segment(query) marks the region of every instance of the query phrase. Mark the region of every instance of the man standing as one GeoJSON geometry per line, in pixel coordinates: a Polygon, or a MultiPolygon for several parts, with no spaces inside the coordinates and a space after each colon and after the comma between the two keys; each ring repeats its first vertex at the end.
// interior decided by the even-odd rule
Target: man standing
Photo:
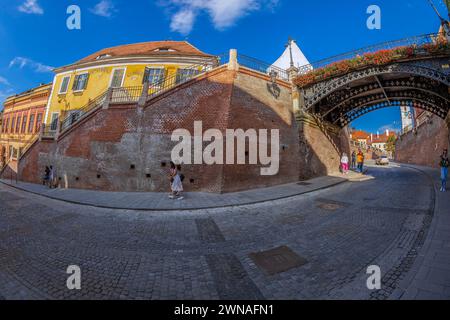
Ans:
{"type": "Polygon", "coordinates": [[[447,191],[446,190],[446,183],[448,175],[448,169],[450,162],[448,156],[448,150],[446,149],[444,149],[440,159],[441,175],[441,187],[440,191],[443,192],[447,191]]]}
{"type": "Polygon", "coordinates": [[[361,149],[358,150],[357,159],[357,167],[359,172],[362,173],[363,173],[364,156],[364,155],[361,150],[361,149]]]}
{"type": "Polygon", "coordinates": [[[351,169],[355,169],[356,167],[356,153],[357,152],[353,151],[351,157],[351,169]]]}

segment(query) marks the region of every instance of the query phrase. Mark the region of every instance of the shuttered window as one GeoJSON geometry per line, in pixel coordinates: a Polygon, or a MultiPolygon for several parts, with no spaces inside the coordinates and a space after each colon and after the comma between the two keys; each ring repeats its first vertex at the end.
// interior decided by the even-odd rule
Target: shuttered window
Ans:
{"type": "Polygon", "coordinates": [[[162,68],[152,68],[146,67],[143,80],[143,83],[148,82],[152,85],[158,84],[162,82],[164,78],[165,72],[166,71],[162,68]]]}
{"type": "Polygon", "coordinates": [[[87,87],[89,75],[90,74],[86,73],[84,74],[76,75],[75,78],[72,89],[74,91],[81,91],[86,89],[87,87]]]}
{"type": "Polygon", "coordinates": [[[177,70],[176,81],[177,84],[180,83],[184,82],[199,74],[200,71],[197,69],[185,69],[181,68],[177,70]]]}
{"type": "Polygon", "coordinates": [[[62,81],[61,84],[60,91],[59,89],[59,94],[63,94],[67,93],[69,85],[70,80],[70,76],[65,76],[62,81]]]}
{"type": "Polygon", "coordinates": [[[122,87],[123,82],[125,74],[125,69],[115,69],[112,76],[111,84],[111,88],[118,88],[122,87]]]}

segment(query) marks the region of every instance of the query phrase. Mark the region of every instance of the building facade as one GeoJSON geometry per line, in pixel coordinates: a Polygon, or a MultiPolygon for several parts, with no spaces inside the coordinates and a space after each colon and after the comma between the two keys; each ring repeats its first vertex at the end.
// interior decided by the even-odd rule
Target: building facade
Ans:
{"type": "Polygon", "coordinates": [[[11,96],[5,100],[0,132],[0,168],[10,160],[16,160],[21,154],[24,147],[36,138],[40,130],[41,125],[44,119],[46,107],[50,95],[52,84],[45,84],[17,95],[11,96]]]}
{"type": "Polygon", "coordinates": [[[73,64],[55,69],[52,93],[45,117],[45,124],[50,131],[56,131],[60,120],[76,115],[78,111],[103,94],[110,88],[124,88],[125,94],[140,94],[144,83],[148,82],[151,89],[160,86],[167,86],[164,79],[172,79],[174,84],[196,72],[195,67],[200,68],[206,65],[212,65],[217,63],[217,57],[202,52],[186,41],[158,41],[126,45],[104,49],[93,54],[73,64]]]}

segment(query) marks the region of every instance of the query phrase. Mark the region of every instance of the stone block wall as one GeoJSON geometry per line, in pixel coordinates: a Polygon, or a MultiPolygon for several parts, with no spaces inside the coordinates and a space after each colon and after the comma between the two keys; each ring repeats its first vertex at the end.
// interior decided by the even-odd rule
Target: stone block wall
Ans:
{"type": "Polygon", "coordinates": [[[419,126],[416,131],[411,131],[401,136],[397,141],[396,145],[395,160],[402,163],[407,163],[428,166],[438,168],[439,166],[439,156],[444,148],[449,148],[449,133],[448,126],[445,121],[438,117],[433,115],[428,123],[426,122],[419,126]]]}

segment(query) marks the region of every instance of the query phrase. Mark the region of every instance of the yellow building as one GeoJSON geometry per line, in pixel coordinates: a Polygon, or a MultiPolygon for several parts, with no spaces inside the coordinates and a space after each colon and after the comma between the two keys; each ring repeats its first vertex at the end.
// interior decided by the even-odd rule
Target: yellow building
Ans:
{"type": "Polygon", "coordinates": [[[30,142],[37,138],[45,113],[46,108],[50,94],[52,84],[45,84],[17,95],[9,97],[5,100],[0,130],[0,168],[11,159],[15,160],[21,155],[23,148],[27,146],[30,142]]]}
{"type": "Polygon", "coordinates": [[[57,131],[59,119],[67,119],[71,114],[75,114],[97,98],[102,96],[110,88],[127,88],[135,94],[140,94],[143,84],[147,82],[154,86],[169,78],[176,82],[192,75],[193,69],[188,67],[204,64],[211,65],[217,63],[217,58],[202,52],[187,42],[183,41],[159,41],[119,46],[101,50],[73,64],[55,69],[56,74],[54,78],[52,92],[47,108],[45,119],[46,127],[51,131],[57,131]]]}

